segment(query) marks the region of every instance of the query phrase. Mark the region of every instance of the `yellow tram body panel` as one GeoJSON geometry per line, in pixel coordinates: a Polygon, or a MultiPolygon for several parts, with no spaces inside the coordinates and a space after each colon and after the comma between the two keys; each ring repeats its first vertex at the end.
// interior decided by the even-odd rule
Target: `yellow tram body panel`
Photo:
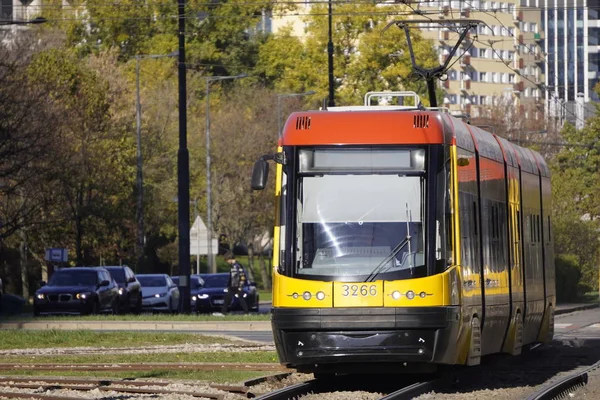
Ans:
{"type": "Polygon", "coordinates": [[[445,272],[431,276],[406,280],[390,281],[358,282],[334,282],[314,281],[287,277],[274,270],[273,275],[273,307],[315,308],[380,307],[415,307],[460,305],[458,281],[459,268],[453,267],[445,272]]]}

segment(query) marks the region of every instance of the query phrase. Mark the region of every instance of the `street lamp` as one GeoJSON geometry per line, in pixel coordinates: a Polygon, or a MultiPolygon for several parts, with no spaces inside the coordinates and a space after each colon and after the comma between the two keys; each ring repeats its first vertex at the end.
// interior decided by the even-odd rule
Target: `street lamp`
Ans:
{"type": "Polygon", "coordinates": [[[9,25],[24,25],[35,24],[39,24],[47,22],[46,18],[41,17],[37,17],[32,20],[26,21],[22,21],[14,20],[4,21],[0,20],[0,26],[9,25]]]}
{"type": "Polygon", "coordinates": [[[316,92],[312,90],[307,92],[301,93],[293,93],[281,94],[277,94],[277,113],[278,133],[278,137],[281,137],[282,133],[281,120],[281,99],[284,98],[293,97],[297,97],[309,95],[312,95],[316,93],[316,92]]]}
{"type": "Polygon", "coordinates": [[[179,52],[177,51],[164,55],[136,55],[136,129],[137,151],[137,214],[136,216],[138,228],[138,238],[137,242],[138,246],[138,266],[140,265],[143,255],[144,242],[143,193],[143,165],[142,158],[141,135],[141,113],[140,90],[140,60],[149,58],[153,59],[178,56],[179,52]]]}
{"type": "Polygon", "coordinates": [[[233,79],[239,79],[247,77],[246,73],[234,76],[215,76],[206,78],[206,158],[207,194],[207,258],[208,268],[210,272],[215,273],[217,267],[213,264],[211,256],[212,250],[212,212],[211,208],[212,203],[211,194],[211,169],[210,146],[210,103],[209,99],[210,89],[210,83],[214,81],[233,79]]]}

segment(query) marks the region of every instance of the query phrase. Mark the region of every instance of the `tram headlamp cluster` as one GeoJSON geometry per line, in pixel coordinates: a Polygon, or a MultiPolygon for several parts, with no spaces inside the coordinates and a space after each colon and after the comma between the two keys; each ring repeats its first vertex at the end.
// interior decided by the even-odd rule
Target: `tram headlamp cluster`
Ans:
{"type": "MultiPolygon", "coordinates": [[[[290,296],[294,299],[297,299],[301,297],[305,300],[308,301],[312,299],[310,298],[313,298],[313,294],[308,291],[304,291],[301,296],[299,293],[295,292],[290,296]]],[[[314,295],[318,301],[319,300],[324,300],[326,296],[324,292],[320,291],[314,295]]]]}
{"type": "MultiPolygon", "coordinates": [[[[411,300],[418,296],[418,297],[423,298],[424,298],[428,295],[427,293],[423,291],[419,293],[418,294],[411,290],[410,290],[403,294],[404,295],[407,299],[411,300]]],[[[400,291],[393,291],[391,295],[394,300],[399,300],[401,297],[403,295],[400,291]]]]}

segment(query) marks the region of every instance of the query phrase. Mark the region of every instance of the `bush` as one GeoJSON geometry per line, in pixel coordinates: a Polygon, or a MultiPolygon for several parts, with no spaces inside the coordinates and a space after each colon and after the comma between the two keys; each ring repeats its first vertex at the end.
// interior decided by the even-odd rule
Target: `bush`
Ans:
{"type": "Polygon", "coordinates": [[[577,300],[584,290],[584,285],[580,283],[581,276],[581,272],[579,268],[579,264],[578,257],[572,254],[560,254],[555,258],[556,278],[556,286],[557,302],[567,302],[577,300]]]}

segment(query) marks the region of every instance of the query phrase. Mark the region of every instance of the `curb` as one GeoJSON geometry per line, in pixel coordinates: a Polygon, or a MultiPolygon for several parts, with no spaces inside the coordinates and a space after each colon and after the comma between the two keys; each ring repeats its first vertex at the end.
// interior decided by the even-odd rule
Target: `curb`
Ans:
{"type": "Polygon", "coordinates": [[[178,322],[142,322],[138,321],[130,322],[122,322],[112,321],[102,322],[96,321],[66,322],[16,322],[0,323],[0,330],[8,329],[21,330],[45,330],[49,329],[64,330],[102,330],[157,331],[212,332],[216,331],[221,332],[235,331],[254,332],[271,332],[272,329],[270,321],[255,321],[249,322],[227,321],[204,322],[200,323],[178,322]]]}
{"type": "Polygon", "coordinates": [[[585,310],[592,309],[600,307],[600,303],[590,303],[592,304],[587,304],[566,308],[560,309],[556,309],[555,311],[555,315],[559,315],[571,313],[573,312],[585,310]]]}

